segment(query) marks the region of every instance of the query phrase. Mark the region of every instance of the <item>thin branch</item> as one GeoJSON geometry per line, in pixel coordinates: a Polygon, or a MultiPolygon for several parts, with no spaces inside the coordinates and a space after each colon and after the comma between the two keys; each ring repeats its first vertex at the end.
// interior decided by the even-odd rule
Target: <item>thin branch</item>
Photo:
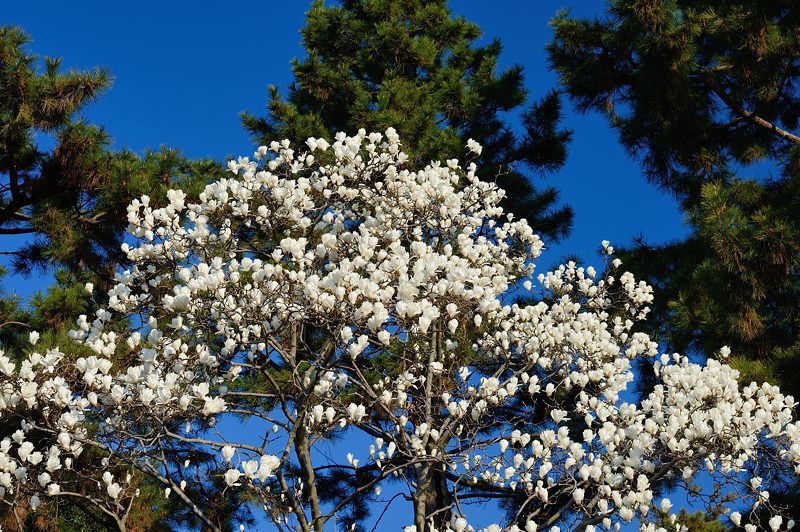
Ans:
{"type": "Polygon", "coordinates": [[[401,492],[394,495],[386,504],[383,510],[379,516],[375,524],[371,530],[371,532],[375,532],[381,520],[389,508],[392,503],[396,498],[401,496],[405,496],[405,494],[401,492]]]}
{"type": "Polygon", "coordinates": [[[753,112],[746,109],[734,101],[730,96],[725,93],[712,76],[707,74],[704,78],[714,94],[731,110],[745,119],[759,126],[769,130],[782,139],[793,143],[800,144],[800,136],[795,135],[760,117],[753,112]]]}

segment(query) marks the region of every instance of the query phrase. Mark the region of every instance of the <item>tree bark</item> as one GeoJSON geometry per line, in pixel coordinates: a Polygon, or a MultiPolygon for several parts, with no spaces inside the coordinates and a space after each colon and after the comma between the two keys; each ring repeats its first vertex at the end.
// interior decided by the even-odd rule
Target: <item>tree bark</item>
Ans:
{"type": "Polygon", "coordinates": [[[323,518],[316,486],[315,474],[309,448],[305,424],[305,420],[298,416],[298,422],[300,425],[297,431],[295,446],[295,452],[300,465],[304,484],[304,491],[311,507],[312,519],[311,523],[315,532],[323,532],[323,518]]]}
{"type": "Polygon", "coordinates": [[[416,490],[412,496],[414,511],[414,522],[418,532],[432,531],[431,523],[438,530],[442,529],[451,521],[452,513],[451,506],[452,502],[447,485],[446,477],[439,464],[425,462],[415,467],[417,486],[416,490]]]}

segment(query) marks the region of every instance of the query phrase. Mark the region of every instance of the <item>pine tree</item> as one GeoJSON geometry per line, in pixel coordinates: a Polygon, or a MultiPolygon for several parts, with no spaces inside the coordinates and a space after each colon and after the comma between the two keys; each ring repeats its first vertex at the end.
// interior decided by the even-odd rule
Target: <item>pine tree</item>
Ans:
{"type": "Polygon", "coordinates": [[[776,380],[798,392],[796,373],[800,359],[800,240],[800,138],[796,133],[800,116],[800,65],[796,51],[800,42],[800,8],[792,1],[711,1],[613,0],[605,19],[581,20],[562,13],[554,20],[555,38],[549,48],[551,61],[573,101],[582,111],[595,110],[604,113],[619,134],[620,142],[640,161],[647,178],[678,198],[692,229],[688,239],[654,247],[641,240],[630,252],[627,264],[659,289],[652,328],[675,349],[712,354],[727,340],[746,379],[776,380]]]}
{"type": "Polygon", "coordinates": [[[640,159],[649,179],[682,197],[698,197],[702,184],[715,178],[724,179],[738,166],[762,161],[785,162],[800,138],[792,132],[800,116],[800,101],[795,93],[798,74],[796,51],[800,38],[797,31],[800,15],[794,2],[769,0],[718,2],[702,0],[610,0],[607,19],[585,20],[573,19],[564,11],[553,22],[555,37],[549,48],[551,63],[560,75],[563,85],[580,110],[596,110],[605,113],[618,132],[621,143],[640,159]]]}
{"type": "Polygon", "coordinates": [[[29,38],[21,28],[5,26],[0,28],[0,180],[0,235],[25,235],[27,241],[12,252],[15,273],[28,274],[60,266],[74,273],[102,274],[102,278],[109,278],[115,267],[126,259],[119,249],[122,233],[127,225],[126,206],[132,198],[148,193],[161,202],[167,187],[180,186],[195,190],[218,170],[213,161],[189,161],[176,150],[163,148],[159,151],[149,151],[142,157],[128,150],[111,151],[109,137],[103,128],[88,124],[80,116],[80,112],[110,86],[110,74],[104,70],[62,73],[59,58],[44,58],[44,71],[40,73],[38,57],[25,51],[29,38]],[[52,149],[42,149],[39,145],[53,143],[52,149]]]}
{"type": "Polygon", "coordinates": [[[484,156],[479,162],[484,179],[495,179],[509,193],[506,206],[517,216],[526,217],[537,232],[554,240],[568,233],[573,213],[569,207],[558,205],[558,192],[550,187],[537,190],[522,170],[526,168],[539,173],[555,170],[564,163],[570,132],[559,127],[561,105],[555,92],[522,110],[527,98],[522,68],[517,65],[497,73],[501,43],[496,39],[484,46],[476,45],[481,33],[479,26],[451,13],[445,0],[346,0],[328,7],[318,0],[311,6],[302,35],[308,57],[293,62],[295,80],[285,101],[274,86],[269,88],[268,116],[260,118],[245,114],[242,121],[260,143],[287,138],[299,146],[310,136],[330,138],[338,131],[381,131],[394,126],[404,141],[404,149],[415,163],[425,163],[464,152],[469,137],[484,145],[484,156]],[[504,118],[507,112],[518,113],[524,131],[518,135],[504,118]]]}

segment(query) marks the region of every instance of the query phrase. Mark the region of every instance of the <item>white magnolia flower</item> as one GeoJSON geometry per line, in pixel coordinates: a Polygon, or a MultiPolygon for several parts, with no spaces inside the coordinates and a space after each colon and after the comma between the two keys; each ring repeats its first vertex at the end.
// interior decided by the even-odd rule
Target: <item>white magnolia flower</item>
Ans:
{"type": "Polygon", "coordinates": [[[221,451],[226,462],[230,463],[233,457],[235,452],[235,448],[229,445],[227,445],[222,447],[221,451]]]}
{"type": "Polygon", "coordinates": [[[470,138],[467,142],[467,147],[469,150],[479,156],[482,152],[482,146],[476,141],[470,138]]]}
{"type": "Polygon", "coordinates": [[[225,474],[224,477],[225,482],[228,486],[232,486],[237,485],[238,481],[242,474],[238,469],[228,469],[225,474]]]}
{"type": "Polygon", "coordinates": [[[117,499],[122,490],[121,486],[115,482],[108,485],[106,489],[109,496],[113,499],[117,499]]]}

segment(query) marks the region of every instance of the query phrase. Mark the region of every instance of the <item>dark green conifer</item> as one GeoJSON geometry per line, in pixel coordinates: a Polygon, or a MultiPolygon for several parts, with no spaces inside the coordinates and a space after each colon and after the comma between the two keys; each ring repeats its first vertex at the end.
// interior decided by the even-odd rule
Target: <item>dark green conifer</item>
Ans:
{"type": "Polygon", "coordinates": [[[317,0],[310,9],[302,35],[307,57],[293,62],[294,82],[285,101],[276,88],[271,86],[267,117],[260,118],[245,114],[242,121],[260,143],[287,138],[300,147],[309,136],[331,138],[336,131],[383,131],[390,126],[396,129],[415,166],[465,153],[467,139],[473,138],[485,147],[479,162],[482,179],[495,180],[508,192],[506,207],[519,217],[526,217],[537,232],[551,239],[563,238],[570,229],[572,209],[559,204],[555,188],[536,189],[525,170],[541,173],[555,170],[564,163],[570,132],[559,127],[562,106],[554,93],[524,108],[528,96],[521,66],[514,66],[498,73],[499,39],[479,47],[480,27],[452,14],[445,0],[345,0],[333,6],[317,0]],[[508,113],[517,114],[522,125],[520,133],[514,130],[507,119],[508,113]]]}
{"type": "Polygon", "coordinates": [[[606,17],[593,20],[575,19],[562,12],[553,22],[555,37],[549,48],[551,61],[565,88],[580,110],[603,112],[619,134],[620,141],[640,163],[648,179],[677,197],[691,227],[687,239],[655,247],[642,240],[628,252],[627,264],[657,288],[655,312],[649,320],[653,332],[676,349],[714,355],[721,346],[729,344],[746,379],[775,380],[798,392],[797,370],[800,351],[800,139],[798,135],[800,72],[797,50],[800,45],[800,7],[794,2],[769,0],[718,2],[702,0],[611,0],[606,17]]]}
{"type": "Polygon", "coordinates": [[[61,59],[43,58],[44,70],[40,71],[39,58],[25,50],[29,39],[21,28],[2,26],[0,30],[0,235],[22,235],[23,239],[8,239],[3,251],[12,255],[15,273],[29,274],[35,271],[63,267],[75,274],[100,275],[102,279],[110,278],[114,268],[125,260],[119,248],[127,224],[126,207],[132,198],[148,193],[157,202],[164,201],[166,189],[178,187],[194,191],[219,169],[214,161],[189,161],[174,149],[164,148],[140,156],[129,150],[112,151],[108,133],[102,128],[87,123],[79,114],[110,85],[110,75],[104,70],[64,73],[60,71],[61,59]]]}

